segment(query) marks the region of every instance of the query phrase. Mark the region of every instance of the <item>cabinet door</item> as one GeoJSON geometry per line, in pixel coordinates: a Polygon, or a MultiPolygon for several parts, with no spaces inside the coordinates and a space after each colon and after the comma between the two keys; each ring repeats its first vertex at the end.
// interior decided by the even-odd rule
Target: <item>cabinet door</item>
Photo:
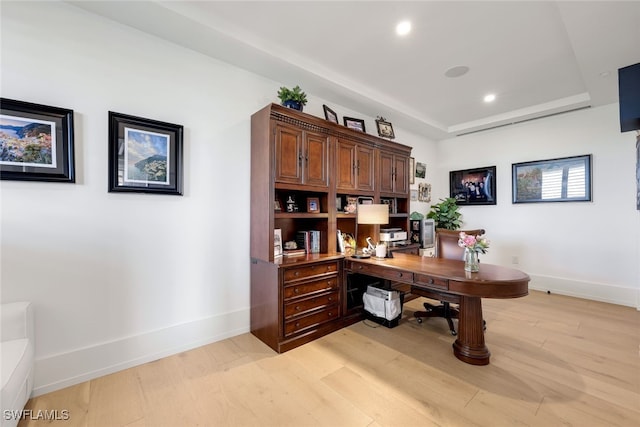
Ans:
{"type": "Polygon", "coordinates": [[[407,195],[409,186],[408,181],[408,157],[394,154],[384,151],[380,151],[379,157],[380,161],[380,172],[379,179],[380,191],[384,193],[394,193],[400,195],[407,195]]]}
{"type": "Polygon", "coordinates": [[[355,172],[356,166],[356,144],[348,141],[339,140],[337,141],[336,156],[336,184],[337,188],[351,190],[356,188],[356,176],[355,172]]]}
{"type": "Polygon", "coordinates": [[[303,178],[302,169],[303,152],[302,141],[303,134],[302,130],[280,125],[275,128],[275,181],[286,183],[302,183],[303,178]]]}
{"type": "Polygon", "coordinates": [[[357,173],[356,186],[358,190],[369,191],[374,191],[374,149],[366,146],[359,145],[357,146],[356,161],[356,169],[357,173]]]}
{"type": "Polygon", "coordinates": [[[390,153],[384,151],[380,151],[379,157],[380,161],[380,168],[379,181],[380,191],[389,193],[394,192],[395,187],[394,184],[394,155],[390,153]]]}
{"type": "Polygon", "coordinates": [[[329,147],[328,137],[324,135],[305,132],[305,165],[304,180],[305,184],[309,185],[327,187],[328,185],[329,147]]]}
{"type": "Polygon", "coordinates": [[[407,195],[409,192],[409,183],[408,168],[409,158],[405,156],[395,155],[394,158],[394,192],[399,195],[407,195]]]}

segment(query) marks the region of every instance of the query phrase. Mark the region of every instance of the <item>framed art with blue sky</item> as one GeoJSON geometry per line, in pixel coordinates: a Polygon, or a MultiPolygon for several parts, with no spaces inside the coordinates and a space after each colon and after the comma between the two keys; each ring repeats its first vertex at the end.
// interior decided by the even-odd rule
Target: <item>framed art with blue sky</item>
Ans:
{"type": "Polygon", "coordinates": [[[4,98],[0,98],[0,178],[4,180],[39,181],[75,183],[74,167],[74,141],[73,110],[43,105],[4,98]]]}
{"type": "Polygon", "coordinates": [[[109,192],[133,192],[159,194],[182,195],[183,155],[183,126],[109,111],[109,192]]]}

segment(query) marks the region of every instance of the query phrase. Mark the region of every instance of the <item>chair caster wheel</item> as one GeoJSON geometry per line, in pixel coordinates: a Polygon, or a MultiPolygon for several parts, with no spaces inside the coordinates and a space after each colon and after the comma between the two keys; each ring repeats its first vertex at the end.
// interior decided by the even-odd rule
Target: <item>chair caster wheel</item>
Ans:
{"type": "Polygon", "coordinates": [[[417,317],[416,319],[419,324],[421,324],[423,322],[422,319],[423,318],[417,317]]]}
{"type": "Polygon", "coordinates": [[[450,332],[452,336],[456,336],[457,334],[457,332],[455,331],[450,331],[450,332]]]}

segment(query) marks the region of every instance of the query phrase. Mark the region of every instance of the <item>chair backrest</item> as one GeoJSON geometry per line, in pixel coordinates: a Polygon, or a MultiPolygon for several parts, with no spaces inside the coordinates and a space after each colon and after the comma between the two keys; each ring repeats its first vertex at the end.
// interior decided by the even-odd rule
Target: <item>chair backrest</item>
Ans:
{"type": "Polygon", "coordinates": [[[461,260],[463,257],[464,249],[458,245],[459,236],[460,232],[464,232],[468,235],[480,236],[485,233],[485,229],[462,230],[458,230],[436,229],[436,257],[441,258],[454,259],[461,260]]]}

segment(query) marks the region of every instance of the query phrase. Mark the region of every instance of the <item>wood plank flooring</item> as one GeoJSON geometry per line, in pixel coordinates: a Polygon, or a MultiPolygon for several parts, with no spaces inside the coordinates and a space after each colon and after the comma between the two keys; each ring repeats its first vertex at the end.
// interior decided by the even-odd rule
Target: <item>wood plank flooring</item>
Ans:
{"type": "Polygon", "coordinates": [[[631,308],[532,291],[528,297],[511,300],[483,300],[483,313],[487,323],[486,342],[492,354],[490,366],[472,366],[461,362],[452,355],[453,338],[444,319],[427,319],[420,325],[411,316],[424,299],[417,299],[405,304],[403,321],[391,330],[365,320],[301,347],[279,355],[248,333],[31,399],[26,406],[35,416],[39,410],[68,410],[69,419],[56,421],[23,419],[19,426],[129,426],[133,427],[180,426],[479,426],[640,426],[640,312],[631,308]]]}

